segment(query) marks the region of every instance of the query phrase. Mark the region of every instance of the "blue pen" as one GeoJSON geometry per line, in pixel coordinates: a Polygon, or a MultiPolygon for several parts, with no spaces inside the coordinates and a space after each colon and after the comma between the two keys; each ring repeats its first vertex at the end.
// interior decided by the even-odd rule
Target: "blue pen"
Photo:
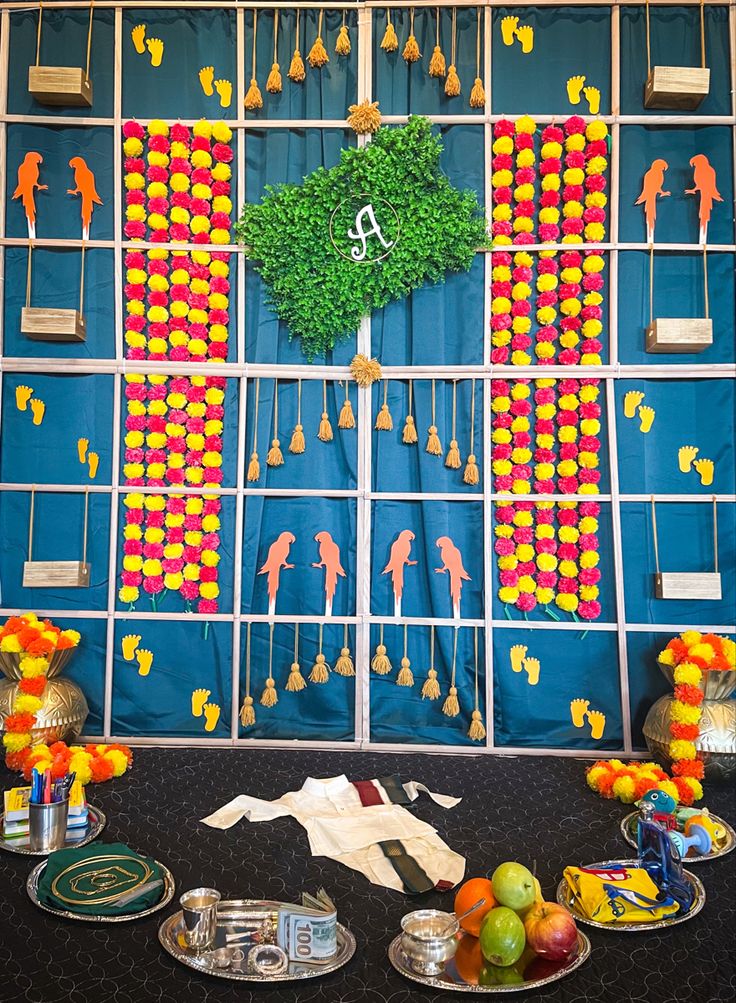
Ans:
{"type": "Polygon", "coordinates": [[[32,774],[32,784],[30,798],[30,802],[36,804],[41,802],[41,774],[33,767],[32,774]]]}

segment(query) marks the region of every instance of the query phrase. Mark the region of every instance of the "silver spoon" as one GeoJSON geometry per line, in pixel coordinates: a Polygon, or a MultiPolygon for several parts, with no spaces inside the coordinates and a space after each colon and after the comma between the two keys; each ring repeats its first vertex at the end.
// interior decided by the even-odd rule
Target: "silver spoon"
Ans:
{"type": "Polygon", "coordinates": [[[486,901],[485,897],[480,899],[468,909],[459,916],[455,916],[453,920],[444,927],[437,936],[442,937],[451,929],[455,922],[459,922],[471,914],[484,905],[486,901]]]}

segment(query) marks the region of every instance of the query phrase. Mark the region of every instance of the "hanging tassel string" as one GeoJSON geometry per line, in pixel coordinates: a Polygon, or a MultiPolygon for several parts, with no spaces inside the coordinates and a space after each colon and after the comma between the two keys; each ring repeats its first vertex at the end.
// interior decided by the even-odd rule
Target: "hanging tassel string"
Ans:
{"type": "Polygon", "coordinates": [[[402,442],[405,444],[416,444],[418,440],[415,421],[413,414],[413,380],[409,380],[409,397],[408,410],[402,435],[402,442]]]}
{"type": "Polygon", "coordinates": [[[437,678],[437,673],[434,666],[435,626],[431,624],[430,631],[430,666],[428,672],[428,677],[423,686],[421,694],[423,699],[435,700],[439,698],[441,694],[440,687],[437,678]]]}
{"type": "Polygon", "coordinates": [[[344,631],[343,646],[334,667],[334,671],[343,676],[355,676],[354,664],[350,653],[348,623],[344,625],[344,631]]]}
{"type": "Polygon", "coordinates": [[[478,6],[477,13],[476,54],[476,77],[471,92],[469,104],[471,108],[480,109],[485,107],[486,97],[481,72],[481,28],[482,8],[478,6]]]}
{"type": "Polygon", "coordinates": [[[384,387],[383,402],[376,418],[375,429],[382,431],[389,431],[393,429],[393,423],[387,401],[388,385],[388,380],[384,380],[384,387]]]}
{"type": "Polygon", "coordinates": [[[245,728],[255,725],[255,713],[253,705],[254,702],[250,691],[251,681],[251,622],[248,622],[246,630],[246,666],[245,695],[240,714],[241,725],[245,728]]]}
{"type": "Polygon", "coordinates": [[[310,673],[309,678],[311,682],[319,684],[328,683],[330,667],[326,662],[322,649],[323,645],[323,623],[319,624],[319,636],[318,651],[315,662],[310,673]]]}
{"type": "Polygon", "coordinates": [[[414,680],[410,665],[410,661],[408,657],[408,625],[404,623],[404,643],[403,656],[401,660],[401,667],[396,680],[397,686],[409,687],[413,686],[414,680]]]}
{"type": "Polygon", "coordinates": [[[307,684],[302,675],[299,663],[298,653],[299,641],[299,624],[295,623],[294,653],[293,662],[290,668],[290,672],[285,689],[289,692],[298,692],[306,688],[307,684]]]}
{"type": "Polygon", "coordinates": [[[391,9],[387,8],[386,16],[387,20],[385,32],[381,44],[381,48],[388,53],[398,50],[398,38],[395,29],[391,20],[391,9]]]}
{"type": "Polygon", "coordinates": [[[269,654],[268,675],[265,687],[260,700],[261,705],[265,707],[273,707],[278,701],[278,695],[275,688],[275,682],[272,671],[273,649],[273,641],[275,624],[272,622],[269,629],[269,654]]]}
{"type": "Polygon", "coordinates": [[[479,484],[479,474],[476,457],[474,453],[474,435],[475,413],[475,378],[471,382],[471,400],[470,423],[470,450],[463,476],[463,479],[466,484],[475,485],[479,484]]]}
{"type": "Polygon", "coordinates": [[[445,466],[452,469],[459,469],[461,465],[461,459],[456,434],[456,414],[457,392],[457,380],[453,381],[452,425],[450,446],[445,461],[445,466]]]}
{"type": "Polygon", "coordinates": [[[436,40],[435,45],[429,66],[429,75],[432,77],[444,77],[446,72],[446,63],[445,58],[441,50],[440,35],[440,7],[436,6],[436,40]]]}
{"type": "Polygon", "coordinates": [[[87,39],[86,60],[85,76],[88,81],[90,72],[91,52],[93,22],[94,0],[90,0],[90,5],[88,31],[87,39]]]}
{"type": "Polygon", "coordinates": [[[355,419],[349,395],[349,382],[346,378],[345,383],[345,398],[338,419],[338,427],[341,429],[351,429],[355,427],[355,419]]]}
{"type": "Polygon", "coordinates": [[[387,654],[386,648],[384,644],[384,625],[380,623],[379,632],[379,642],[374,656],[371,662],[371,668],[376,674],[383,675],[390,673],[393,668],[387,654]]]}
{"type": "Polygon", "coordinates": [[[312,68],[320,68],[329,62],[329,56],[323,42],[322,33],[324,11],[320,9],[318,20],[317,36],[313,45],[308,55],[308,62],[312,68]]]}
{"type": "Polygon", "coordinates": [[[421,57],[421,53],[414,32],[414,7],[410,8],[410,33],[402,53],[404,60],[408,63],[412,63],[418,61],[421,57]]]}
{"type": "Polygon", "coordinates": [[[274,94],[282,92],[282,80],[278,58],[279,9],[274,9],[274,39],[272,67],[267,79],[266,90],[270,93],[274,94]]]}
{"type": "Polygon", "coordinates": [[[448,696],[443,704],[442,711],[447,717],[454,717],[459,715],[460,711],[456,685],[456,667],[458,628],[454,629],[451,683],[448,696]]]}
{"type": "Polygon", "coordinates": [[[438,433],[436,422],[436,395],[435,381],[433,378],[431,388],[431,424],[428,431],[428,438],[426,446],[426,452],[432,455],[442,456],[442,448],[438,433]]]}
{"type": "Polygon", "coordinates": [[[332,441],[333,437],[333,432],[327,410],[327,380],[323,380],[323,410],[321,415],[321,419],[318,432],[318,437],[321,441],[326,442],[332,441]]]}
{"type": "Polygon", "coordinates": [[[348,29],[346,22],[346,11],[343,9],[342,20],[342,25],[338,34],[335,50],[338,55],[345,56],[349,55],[351,51],[351,44],[348,29]]]}
{"type": "Polygon", "coordinates": [[[300,51],[300,9],[297,7],[296,18],[295,47],[288,73],[288,77],[295,83],[300,83],[304,81],[306,75],[304,63],[300,51]]]}
{"type": "Polygon", "coordinates": [[[270,450],[267,455],[267,466],[278,466],[283,465],[284,461],[283,455],[280,446],[280,441],[278,437],[278,378],[274,382],[274,407],[273,430],[273,436],[270,450]]]}
{"type": "Polygon", "coordinates": [[[482,720],[479,703],[479,668],[478,645],[478,629],[476,625],[474,628],[474,688],[475,698],[474,709],[471,716],[471,721],[468,732],[468,737],[474,741],[482,741],[486,736],[486,730],[482,720]]]}
{"type": "Polygon", "coordinates": [[[253,32],[252,55],[252,74],[249,88],[244,100],[244,105],[247,110],[260,110],[263,106],[263,101],[261,92],[256,80],[256,53],[257,31],[257,24],[258,10],[254,8],[253,13],[253,32]]]}
{"type": "Polygon", "coordinates": [[[456,57],[457,37],[456,18],[457,10],[453,6],[452,13],[451,63],[447,75],[445,86],[445,94],[449,97],[453,97],[458,96],[461,92],[461,86],[456,67],[456,57]]]}
{"type": "Polygon", "coordinates": [[[294,454],[302,454],[305,450],[305,440],[301,416],[302,381],[298,379],[298,397],[297,422],[293,431],[289,447],[289,451],[294,454]]]}
{"type": "Polygon", "coordinates": [[[259,393],[260,387],[260,378],[256,378],[255,383],[254,429],[252,451],[247,473],[247,480],[250,482],[258,481],[260,476],[260,467],[257,449],[258,429],[259,393]]]}

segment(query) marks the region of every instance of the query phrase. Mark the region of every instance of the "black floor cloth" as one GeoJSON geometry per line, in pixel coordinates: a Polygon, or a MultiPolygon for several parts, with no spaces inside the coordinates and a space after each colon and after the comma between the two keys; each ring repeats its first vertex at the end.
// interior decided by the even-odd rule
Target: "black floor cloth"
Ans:
{"type": "MultiPolygon", "coordinates": [[[[564,866],[631,856],[617,829],[626,808],[617,802],[601,800],[585,787],[583,762],[570,759],[405,755],[308,751],[137,749],[133,768],[126,777],[88,788],[89,799],[108,815],[104,841],[121,841],[167,864],[177,880],[177,892],[200,885],[216,886],[224,897],[262,897],[296,901],[301,891],[324,884],[337,902],[340,920],[352,930],[358,942],[357,954],[345,968],[325,978],[252,991],[246,984],[211,978],[181,966],[162,950],[157,939],[157,927],[176,905],[139,922],[99,925],[58,920],[34,907],[25,893],[25,879],[36,859],[1,852],[0,1002],[14,1003],[124,1003],[274,1000],[280,1003],[405,1003],[469,998],[449,991],[426,991],[393,971],[385,953],[403,914],[422,905],[452,910],[452,894],[430,893],[415,900],[372,885],[361,876],[329,860],[310,857],[305,831],[291,818],[253,824],[243,821],[225,833],[200,824],[198,820],[240,792],[271,799],[300,786],[306,776],[325,777],[345,773],[354,780],[394,773],[426,783],[432,790],[464,797],[461,805],[447,812],[422,795],[415,810],[467,858],[467,876],[484,875],[505,859],[534,863],[546,897],[552,899],[564,866]]],[[[544,988],[502,998],[577,1003],[717,1003],[736,1000],[734,958],[736,852],[712,863],[692,865],[707,887],[707,902],[700,916],[664,932],[626,934],[587,929],[593,948],[589,961],[572,976],[544,988]]],[[[736,822],[733,790],[709,785],[705,803],[714,812],[736,822]]],[[[12,785],[13,777],[2,770],[3,789],[12,785]]]]}

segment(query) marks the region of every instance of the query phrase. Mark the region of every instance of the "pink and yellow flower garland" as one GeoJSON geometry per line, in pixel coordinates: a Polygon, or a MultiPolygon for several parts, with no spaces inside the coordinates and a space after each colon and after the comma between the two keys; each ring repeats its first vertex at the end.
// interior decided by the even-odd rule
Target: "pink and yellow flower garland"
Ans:
{"type": "MultiPolygon", "coordinates": [[[[227,244],[230,240],[232,133],[227,124],[201,121],[192,128],[152,121],[145,130],[138,122],[125,123],[126,238],[161,243],[227,244]]],[[[229,252],[204,250],[191,252],[154,248],[146,252],[130,251],[126,256],[126,357],[133,360],[215,361],[227,358],[229,273],[229,252]],[[170,272],[169,256],[177,266],[170,272]]],[[[124,472],[127,485],[215,487],[221,484],[224,378],[195,375],[190,377],[126,374],[126,447],[124,472]]],[[[187,604],[197,600],[199,613],[217,612],[220,511],[220,496],[149,495],[133,492],[125,494],[126,518],[121,601],[134,603],[142,590],[154,597],[166,589],[179,592],[187,604]]]]}

